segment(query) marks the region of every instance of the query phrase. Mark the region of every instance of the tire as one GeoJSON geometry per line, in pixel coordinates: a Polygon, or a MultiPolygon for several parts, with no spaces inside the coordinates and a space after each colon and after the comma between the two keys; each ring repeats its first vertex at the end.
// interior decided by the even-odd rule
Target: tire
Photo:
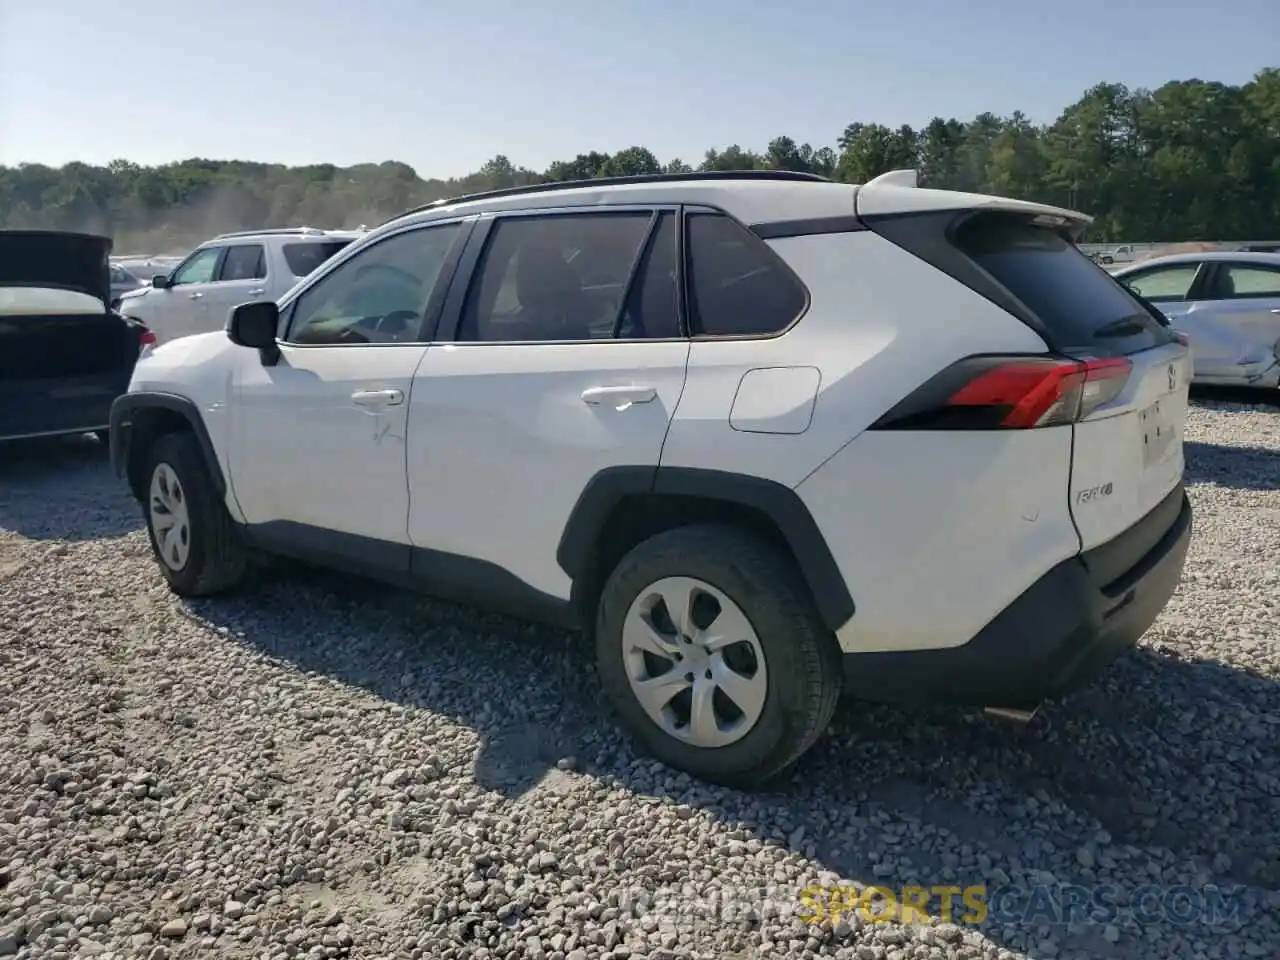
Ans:
{"type": "Polygon", "coordinates": [[[243,581],[248,561],[248,553],[229,514],[217,493],[196,440],[190,433],[178,432],[161,435],[147,450],[143,509],[153,554],[171,590],[183,597],[204,597],[227,591],[243,581]],[[164,546],[164,529],[157,533],[165,515],[181,518],[181,510],[155,509],[164,493],[157,490],[157,483],[166,486],[174,504],[185,510],[186,536],[175,533],[167,551],[164,546]]]}
{"type": "MultiPolygon", "coordinates": [[[[841,661],[835,639],[818,619],[810,597],[789,557],[768,542],[731,525],[707,524],[681,527],[657,535],[633,548],[612,571],[603,589],[597,612],[596,651],[600,681],[624,728],[644,750],[668,766],[716,785],[752,789],[778,777],[794,764],[827,728],[841,692],[841,661]],[[758,706],[758,720],[746,722],[757,706],[741,711],[736,733],[724,734],[718,723],[700,727],[719,736],[696,743],[691,706],[695,689],[717,702],[709,687],[725,688],[716,682],[689,687],[689,696],[671,700],[670,709],[685,715],[683,735],[660,723],[642,703],[632,684],[632,676],[653,676],[649,668],[662,660],[637,654],[635,645],[624,641],[624,626],[642,623],[635,618],[655,602],[657,584],[678,600],[690,580],[696,593],[709,586],[712,599],[726,598],[745,617],[746,629],[734,633],[755,637],[731,651],[740,663],[755,661],[756,670],[733,668],[737,681],[750,672],[755,699],[740,698],[758,706]]],[[[672,654],[672,682],[685,685],[694,672],[679,673],[689,666],[708,680],[724,678],[731,653],[727,647],[719,663],[708,661],[699,644],[671,639],[664,648],[672,654]]],[[[673,612],[663,621],[659,606],[650,617],[662,621],[664,634],[672,634],[673,612]]],[[[707,627],[705,610],[693,617],[695,627],[707,627]]],[[[734,612],[722,605],[718,616],[734,612]]]]}

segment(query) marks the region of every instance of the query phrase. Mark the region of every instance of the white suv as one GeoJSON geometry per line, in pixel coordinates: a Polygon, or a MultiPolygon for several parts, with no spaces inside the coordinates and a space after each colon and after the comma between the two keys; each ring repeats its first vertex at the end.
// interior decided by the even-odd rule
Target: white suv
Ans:
{"type": "Polygon", "coordinates": [[[530,187],[441,202],[391,220],[336,256],[280,301],[238,306],[224,332],[164,344],[143,360],[112,414],[112,459],[143,506],[160,571],[180,596],[210,595],[242,582],[251,552],[286,555],[585,630],[595,641],[599,675],[627,730],[665,763],[719,784],[759,784],[789,767],[824,731],[841,691],[872,699],[942,701],[1023,714],[1086,681],[1144,634],[1180,581],[1192,520],[1182,483],[1189,352],[1177,334],[1074,247],[1085,216],[1032,203],[904,186],[895,174],[859,187],[787,172],[639,177],[530,187]]]}
{"type": "Polygon", "coordinates": [[[362,235],[362,231],[338,231],[301,227],[227,233],[201,244],[167,274],[150,278],[145,286],[119,295],[116,308],[125,315],[148,324],[161,342],[197,333],[223,330],[231,309],[241,303],[262,299],[276,300],[333,255],[362,235]]]}

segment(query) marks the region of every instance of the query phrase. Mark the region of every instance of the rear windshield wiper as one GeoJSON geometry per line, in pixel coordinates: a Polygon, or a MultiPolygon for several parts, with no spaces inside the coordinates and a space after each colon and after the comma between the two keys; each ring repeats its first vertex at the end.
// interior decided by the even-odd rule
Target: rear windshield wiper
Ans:
{"type": "Polygon", "coordinates": [[[1150,318],[1144,314],[1136,314],[1119,319],[1096,330],[1094,336],[1099,338],[1124,337],[1142,333],[1147,330],[1150,318]]]}

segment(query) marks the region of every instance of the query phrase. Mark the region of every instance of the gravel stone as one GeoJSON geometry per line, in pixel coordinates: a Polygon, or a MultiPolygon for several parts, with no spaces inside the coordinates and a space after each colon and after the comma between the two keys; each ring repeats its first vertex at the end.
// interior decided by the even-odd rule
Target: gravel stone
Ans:
{"type": "Polygon", "coordinates": [[[133,504],[94,440],[15,445],[0,461],[0,755],[0,956],[163,960],[192,957],[610,960],[795,957],[877,960],[1064,958],[1270,957],[1280,939],[1280,407],[1212,396],[1193,405],[1187,425],[1187,486],[1197,517],[1183,585],[1139,647],[1079,694],[1049,706],[1024,730],[953,710],[849,704],[789,782],[756,796],[708,787],[635,754],[601,706],[582,645],[553,631],[282,563],[265,564],[248,590],[216,601],[182,602],[163,588],[133,504]],[[960,895],[910,924],[866,914],[875,884],[894,892],[904,886],[1003,887],[1009,903],[1057,891],[1059,915],[1003,909],[974,924],[960,895]],[[1228,916],[1138,919],[1143,893],[1216,890],[1228,916]],[[1109,891],[1117,912],[1069,917],[1061,893],[1109,891]],[[821,916],[805,913],[801,890],[828,888],[821,916]]]}

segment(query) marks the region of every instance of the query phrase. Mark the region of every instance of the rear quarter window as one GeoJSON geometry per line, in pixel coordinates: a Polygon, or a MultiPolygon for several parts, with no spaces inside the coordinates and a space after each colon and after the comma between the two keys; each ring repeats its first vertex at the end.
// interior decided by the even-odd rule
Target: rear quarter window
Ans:
{"type": "Polygon", "coordinates": [[[350,244],[351,240],[331,240],[288,243],[283,246],[283,252],[287,265],[294,276],[300,278],[307,276],[327,260],[350,244]]]}
{"type": "Polygon", "coordinates": [[[1054,229],[1038,225],[1025,217],[1005,214],[978,214],[967,218],[954,229],[953,244],[1025,306],[1048,331],[1058,349],[1112,356],[1129,354],[1175,342],[1177,337],[1152,311],[1054,229]]]}
{"type": "Polygon", "coordinates": [[[794,323],[808,305],[808,292],[790,269],[760,238],[727,216],[709,213],[695,213],[688,216],[686,241],[692,334],[696,335],[741,337],[777,335],[794,323]]]}

